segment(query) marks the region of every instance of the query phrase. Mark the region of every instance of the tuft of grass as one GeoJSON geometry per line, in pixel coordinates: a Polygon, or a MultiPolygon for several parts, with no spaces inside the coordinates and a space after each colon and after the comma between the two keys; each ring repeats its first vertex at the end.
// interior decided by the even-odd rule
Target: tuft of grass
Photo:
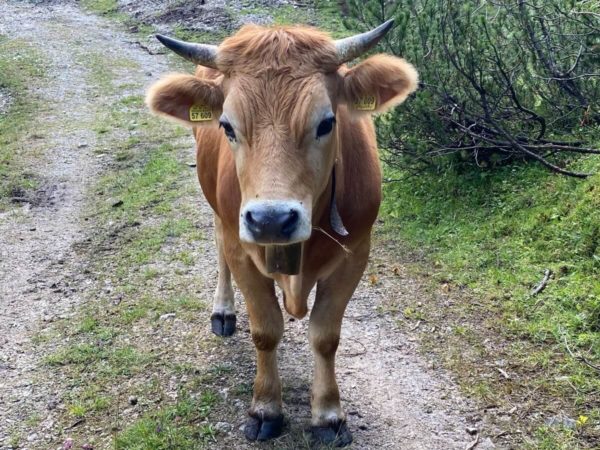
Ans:
{"type": "Polygon", "coordinates": [[[79,404],[72,404],[74,405],[69,405],[67,409],[70,415],[76,418],[81,418],[85,417],[86,413],[86,409],[83,405],[79,404]]]}
{"type": "Polygon", "coordinates": [[[177,404],[147,414],[115,437],[114,444],[114,449],[125,449],[129,450],[140,449],[166,450],[175,448],[186,449],[204,449],[208,441],[213,439],[216,432],[210,424],[203,424],[199,426],[198,423],[206,419],[217,402],[218,397],[210,391],[205,391],[194,399],[189,392],[180,392],[177,404]]]}
{"type": "Polygon", "coordinates": [[[33,428],[37,427],[42,420],[42,416],[38,413],[33,413],[27,418],[25,422],[28,427],[33,428]]]}
{"type": "Polygon", "coordinates": [[[577,431],[564,427],[553,428],[547,426],[543,426],[534,431],[534,440],[526,443],[524,447],[527,450],[577,450],[585,448],[580,445],[576,439],[577,431]]]}
{"type": "Polygon", "coordinates": [[[27,172],[26,156],[27,145],[23,145],[23,140],[36,124],[35,117],[36,113],[42,106],[30,89],[44,78],[43,64],[40,57],[30,45],[20,40],[12,40],[0,35],[0,91],[9,97],[8,109],[0,112],[0,212],[8,207],[8,201],[10,197],[22,197],[26,191],[36,188],[36,182],[32,175],[27,172]]]}
{"type": "Polygon", "coordinates": [[[292,25],[303,24],[317,27],[330,33],[335,38],[345,37],[352,33],[344,25],[341,15],[340,7],[338,2],[334,0],[315,0],[310,8],[300,8],[289,5],[281,5],[276,8],[271,8],[264,6],[259,6],[247,7],[239,11],[229,10],[232,16],[238,15],[239,16],[258,15],[272,18],[274,25],[292,25]]]}
{"type": "Polygon", "coordinates": [[[81,4],[86,8],[98,14],[106,15],[108,16],[115,17],[118,11],[118,0],[81,0],[81,4]]]}
{"type": "Polygon", "coordinates": [[[21,434],[17,431],[12,431],[9,436],[8,441],[9,448],[11,448],[15,449],[19,448],[21,440],[22,440],[21,434]]]}

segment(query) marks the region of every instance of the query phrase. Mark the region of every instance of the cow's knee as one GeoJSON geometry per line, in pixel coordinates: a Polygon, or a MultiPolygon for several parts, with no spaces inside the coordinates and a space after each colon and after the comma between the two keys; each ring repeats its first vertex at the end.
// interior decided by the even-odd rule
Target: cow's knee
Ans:
{"type": "Polygon", "coordinates": [[[274,330],[270,331],[260,330],[253,330],[251,333],[253,342],[255,346],[258,351],[270,352],[275,350],[278,344],[281,337],[281,333],[279,333],[274,330]]]}
{"type": "Polygon", "coordinates": [[[325,330],[315,329],[311,329],[309,338],[312,348],[316,354],[324,358],[329,358],[334,357],[339,345],[340,335],[339,333],[325,330]]]}

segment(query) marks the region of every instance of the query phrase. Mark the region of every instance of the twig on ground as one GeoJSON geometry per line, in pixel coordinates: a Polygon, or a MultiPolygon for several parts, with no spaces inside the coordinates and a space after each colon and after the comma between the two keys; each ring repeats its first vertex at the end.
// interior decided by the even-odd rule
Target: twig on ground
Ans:
{"type": "Polygon", "coordinates": [[[155,55],[159,55],[165,53],[163,52],[156,52],[151,49],[147,46],[143,44],[139,41],[133,41],[133,43],[137,45],[144,50],[149,54],[154,56],[155,55]]]}
{"type": "Polygon", "coordinates": [[[480,434],[476,435],[475,440],[468,444],[465,448],[465,450],[471,450],[475,448],[478,445],[479,441],[479,435],[480,434]]]}
{"type": "Polygon", "coordinates": [[[575,355],[570,348],[567,341],[566,335],[563,333],[563,338],[564,344],[569,354],[573,359],[578,360],[589,367],[599,372],[600,372],[600,367],[593,364],[587,360],[584,356],[580,355],[575,355]]]}
{"type": "Polygon", "coordinates": [[[510,380],[511,378],[509,374],[505,371],[503,369],[496,367],[498,368],[496,368],[499,372],[505,379],[510,380]]]}
{"type": "Polygon", "coordinates": [[[22,197],[11,197],[10,200],[13,203],[31,203],[31,199],[30,198],[22,197]]]}
{"type": "Polygon", "coordinates": [[[552,271],[550,269],[546,269],[544,275],[544,277],[540,283],[532,290],[531,295],[531,296],[535,296],[542,292],[544,290],[548,283],[551,275],[552,275],[552,271]]]}
{"type": "Polygon", "coordinates": [[[69,430],[70,430],[85,422],[85,418],[79,418],[81,419],[77,419],[74,423],[64,429],[69,430]]]}

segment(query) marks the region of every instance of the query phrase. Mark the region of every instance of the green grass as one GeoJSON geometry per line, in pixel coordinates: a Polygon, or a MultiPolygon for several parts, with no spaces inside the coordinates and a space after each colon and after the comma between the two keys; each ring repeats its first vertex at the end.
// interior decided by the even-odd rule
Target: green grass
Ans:
{"type": "Polygon", "coordinates": [[[176,404],[147,414],[125,430],[117,435],[114,442],[114,449],[133,450],[205,449],[206,443],[215,437],[216,432],[210,424],[198,424],[208,417],[212,408],[217,402],[217,396],[210,391],[206,391],[194,399],[189,393],[184,391],[179,393],[179,398],[176,404]]]}
{"type": "Polygon", "coordinates": [[[259,6],[245,8],[240,11],[236,11],[230,10],[230,14],[243,16],[254,15],[271,16],[274,25],[291,25],[302,24],[314,26],[331,33],[334,38],[344,37],[351,33],[344,25],[340,14],[340,10],[338,2],[333,0],[317,0],[312,4],[313,8],[296,8],[291,5],[282,5],[276,8],[261,7],[259,6]]]}
{"type": "MultiPolygon", "coordinates": [[[[179,193],[169,188],[178,178],[181,172],[187,169],[185,165],[177,160],[175,156],[176,148],[170,144],[162,144],[148,152],[146,160],[136,167],[125,167],[121,170],[116,170],[105,175],[98,184],[97,191],[102,192],[109,190],[112,198],[123,201],[123,205],[117,208],[108,202],[100,207],[100,214],[109,214],[115,220],[123,220],[136,221],[148,208],[157,209],[162,212],[168,212],[174,199],[179,193]]],[[[189,226],[184,223],[172,224],[172,233],[179,234],[189,226]]],[[[129,141],[124,141],[125,148],[130,146],[129,141]]]]}
{"type": "Polygon", "coordinates": [[[128,345],[124,346],[111,345],[111,343],[102,341],[90,342],[86,341],[68,346],[61,349],[57,352],[46,357],[46,363],[50,366],[71,366],[78,369],[92,370],[96,364],[97,368],[97,373],[124,375],[128,375],[135,371],[143,369],[144,365],[148,363],[151,357],[140,352],[133,347],[128,345]]]}
{"type": "Polygon", "coordinates": [[[261,7],[262,6],[246,7],[239,11],[230,10],[232,15],[246,16],[250,15],[269,16],[272,18],[274,25],[285,25],[301,23],[310,23],[313,19],[312,11],[306,8],[295,8],[291,5],[282,5],[277,8],[261,7]]]}
{"type": "Polygon", "coordinates": [[[81,4],[86,8],[98,14],[106,15],[111,17],[115,17],[118,11],[118,0],[81,0],[81,4]]]}
{"type": "MultiPolygon", "coordinates": [[[[535,164],[514,165],[490,171],[458,173],[454,170],[411,177],[390,169],[389,178],[404,177],[403,181],[385,184],[381,218],[385,221],[383,236],[396,241],[406,254],[423,255],[412,267],[416,272],[429,274],[435,286],[451,286],[455,290],[467,289],[456,307],[447,308],[442,320],[450,321],[453,344],[447,345],[445,360],[463,379],[462,385],[468,393],[486,402],[501,402],[503,394],[509,397],[514,386],[508,382],[506,389],[474,375],[486,352],[481,344],[487,337],[478,328],[493,329],[505,339],[506,355],[517,370],[527,373],[518,388],[538,390],[538,399],[547,398],[549,404],[556,400],[575,417],[580,414],[595,418],[591,422],[598,426],[600,381],[597,372],[571,356],[567,348],[596,366],[600,366],[600,157],[587,157],[571,163],[583,171],[599,173],[583,181],[553,174],[535,164]],[[544,291],[534,297],[530,293],[543,277],[546,268],[554,273],[544,291]],[[450,352],[452,346],[463,347],[465,352],[450,352]]],[[[544,444],[540,448],[571,448],[569,442],[586,432],[599,435],[591,426],[573,437],[560,430],[542,427],[533,433],[543,442],[567,442],[554,447],[544,444]]],[[[435,305],[425,305],[425,315],[441,316],[435,305]]],[[[404,310],[407,316],[415,315],[415,309],[411,306],[404,310]]]]}
{"type": "MultiPolygon", "coordinates": [[[[390,230],[398,230],[403,240],[415,249],[427,248],[431,261],[439,266],[438,276],[472,289],[495,300],[502,311],[507,324],[512,331],[523,334],[540,343],[562,343],[565,337],[570,345],[583,351],[591,358],[600,358],[600,175],[581,181],[553,175],[536,166],[499,169],[496,173],[482,172],[459,174],[449,172],[387,185],[383,212],[390,230]],[[550,269],[554,275],[546,289],[536,297],[530,295],[532,288],[541,280],[546,269],[550,269]]],[[[584,165],[593,170],[600,171],[600,160],[591,157],[584,165]]]]}
{"type": "Polygon", "coordinates": [[[21,40],[10,40],[0,34],[0,90],[8,94],[12,100],[6,112],[0,115],[0,211],[7,208],[9,197],[21,197],[27,191],[36,187],[36,181],[27,169],[27,152],[28,146],[23,140],[38,125],[35,120],[37,110],[41,109],[41,105],[30,89],[42,80],[44,75],[43,65],[39,56],[31,46],[21,40]]]}
{"type": "Polygon", "coordinates": [[[336,0],[314,0],[315,7],[316,11],[317,23],[316,25],[323,30],[329,32],[333,38],[337,39],[349,36],[353,34],[353,31],[348,29],[343,22],[339,2],[336,0]]]}
{"type": "MultiPolygon", "coordinates": [[[[319,0],[314,2],[314,8],[296,8],[291,5],[282,5],[276,8],[258,6],[246,7],[241,10],[236,10],[227,7],[226,13],[232,18],[253,15],[263,16],[272,18],[273,25],[291,25],[302,24],[315,26],[331,33],[334,38],[344,37],[351,33],[345,27],[340,16],[339,7],[336,1],[326,0],[319,0]]],[[[218,43],[230,35],[228,31],[202,32],[188,29],[183,23],[174,27],[173,34],[180,39],[202,43],[218,43]]]]}

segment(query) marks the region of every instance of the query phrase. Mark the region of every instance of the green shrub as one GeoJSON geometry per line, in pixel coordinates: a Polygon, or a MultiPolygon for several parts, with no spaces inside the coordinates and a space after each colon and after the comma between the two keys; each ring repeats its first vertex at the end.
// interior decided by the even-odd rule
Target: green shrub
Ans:
{"type": "Polygon", "coordinates": [[[600,87],[600,3],[589,1],[547,0],[507,2],[436,0],[399,0],[391,2],[380,0],[348,0],[350,18],[346,21],[349,27],[359,30],[371,28],[390,18],[396,18],[396,25],[380,45],[385,51],[405,57],[420,71],[421,89],[407,105],[379,119],[379,133],[387,161],[395,165],[416,169],[453,165],[488,168],[517,158],[535,160],[556,171],[574,175],[565,168],[568,156],[589,151],[589,135],[598,132],[600,87]]]}

